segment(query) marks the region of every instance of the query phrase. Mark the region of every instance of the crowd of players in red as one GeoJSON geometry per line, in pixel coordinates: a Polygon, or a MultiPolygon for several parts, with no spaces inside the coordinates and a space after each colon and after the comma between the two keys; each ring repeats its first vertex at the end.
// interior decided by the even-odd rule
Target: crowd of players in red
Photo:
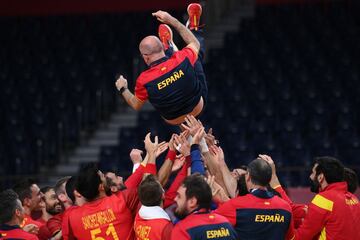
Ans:
{"type": "MultiPolygon", "coordinates": [[[[127,88],[127,81],[121,76],[115,84],[127,103],[135,109],[139,109],[148,97],[152,100],[157,99],[155,107],[168,122],[175,125],[182,122],[180,134],[175,134],[167,141],[159,142],[158,137],[151,140],[150,133],[146,135],[144,142],[146,154],[143,159],[143,151],[134,148],[129,154],[134,166],[131,175],[126,180],[112,172],[103,172],[93,163],[82,168],[76,176],[60,178],[55,186],[39,188],[36,182],[26,179],[15,184],[12,189],[0,192],[0,239],[14,239],[45,240],[49,239],[110,240],[150,240],[171,239],[175,240],[190,239],[196,240],[209,239],[292,239],[360,240],[360,206],[358,198],[353,194],[358,186],[358,180],[354,171],[345,167],[338,159],[330,157],[316,157],[311,170],[311,191],[317,193],[309,205],[296,204],[287,196],[278,179],[274,162],[269,155],[260,155],[247,165],[230,171],[226,163],[223,151],[211,130],[206,132],[201,122],[191,115],[184,117],[182,113],[167,105],[168,97],[177,89],[176,106],[188,106],[183,112],[188,112],[188,107],[196,116],[206,104],[207,89],[201,63],[196,63],[198,56],[202,54],[199,42],[191,32],[166,12],[160,11],[154,14],[161,22],[168,23],[177,30],[188,45],[182,50],[166,57],[160,41],[153,36],[145,38],[139,47],[145,61],[150,67],[148,75],[143,75],[134,95],[127,88]],[[167,150],[165,159],[161,167],[157,170],[156,159],[167,150]],[[185,99],[183,94],[185,90],[191,93],[189,98],[185,99]],[[169,71],[177,67],[178,71],[169,71]],[[189,82],[195,83],[190,87],[189,82]],[[198,78],[202,79],[201,85],[198,78]]],[[[170,28],[162,24],[161,35],[169,37],[161,39],[164,45],[173,38],[170,28]]],[[[199,4],[190,4],[198,13],[202,10],[199,4]]],[[[192,25],[199,20],[200,14],[193,18],[192,25]]]]}
{"type": "Polygon", "coordinates": [[[54,187],[39,188],[36,182],[27,179],[16,184],[13,188],[0,193],[0,233],[1,239],[132,239],[145,240],[168,239],[335,239],[359,239],[360,207],[358,199],[353,193],[357,187],[356,174],[343,166],[339,160],[331,157],[316,157],[310,177],[312,183],[311,190],[318,193],[309,205],[294,204],[281,186],[277,177],[274,161],[268,155],[260,155],[245,167],[230,171],[226,164],[223,152],[211,130],[206,133],[201,122],[189,115],[180,135],[174,133],[169,141],[159,143],[158,138],[151,140],[150,133],[144,139],[146,155],[143,159],[141,150],[133,149],[130,154],[134,167],[132,175],[124,181],[121,177],[112,172],[101,172],[93,163],[83,167],[76,176],[61,178],[54,187]],[[166,150],[167,155],[160,169],[156,169],[156,158],[166,150]],[[176,176],[173,181],[169,181],[172,175],[176,176]]]}

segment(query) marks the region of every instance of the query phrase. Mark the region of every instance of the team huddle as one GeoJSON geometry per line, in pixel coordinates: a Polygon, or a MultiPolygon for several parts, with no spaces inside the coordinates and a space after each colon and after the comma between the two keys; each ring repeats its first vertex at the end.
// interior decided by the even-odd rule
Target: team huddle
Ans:
{"type": "Polygon", "coordinates": [[[160,142],[156,136],[153,141],[148,133],[144,141],[146,153],[144,159],[141,150],[133,149],[130,154],[134,167],[133,172],[126,180],[112,172],[101,172],[94,163],[84,166],[76,176],[61,178],[54,187],[39,188],[35,182],[27,180],[17,183],[12,189],[3,191],[0,195],[0,233],[3,239],[135,239],[140,240],[177,239],[359,239],[360,206],[357,197],[352,194],[357,188],[357,176],[352,170],[345,168],[339,160],[329,157],[316,158],[310,176],[312,183],[311,190],[318,193],[309,205],[293,203],[279,183],[274,162],[269,155],[260,155],[246,166],[230,171],[226,164],[224,154],[211,130],[206,133],[201,122],[192,116],[187,116],[181,134],[173,134],[168,142],[160,142]],[[167,150],[165,161],[158,170],[156,166],[156,159],[167,150]],[[175,180],[169,181],[173,175],[175,180]]]}
{"type": "Polygon", "coordinates": [[[294,240],[329,239],[360,239],[360,206],[358,198],[353,194],[358,189],[358,179],[356,173],[342,164],[338,159],[331,157],[319,157],[314,159],[310,175],[311,189],[316,195],[309,205],[293,203],[279,182],[274,161],[269,155],[260,154],[248,164],[232,170],[227,166],[224,153],[211,128],[207,132],[201,121],[196,118],[206,106],[207,88],[202,66],[203,52],[201,26],[199,22],[202,10],[200,4],[190,4],[188,8],[189,21],[186,27],[166,12],[160,11],[152,14],[162,23],[159,28],[159,38],[151,36],[142,39],[139,48],[142,56],[150,68],[138,77],[134,96],[127,88],[127,80],[121,75],[116,82],[116,87],[129,105],[138,111],[148,98],[167,123],[180,126],[181,131],[172,134],[171,138],[161,142],[149,132],[144,139],[144,151],[133,148],[129,155],[133,165],[132,174],[125,180],[113,172],[104,172],[95,164],[88,164],[82,167],[76,175],[60,178],[54,186],[40,188],[34,180],[26,179],[16,183],[13,187],[0,193],[0,239],[41,239],[118,240],[215,239],[289,239],[294,240]],[[188,46],[179,51],[172,40],[171,26],[177,30],[188,46]],[[157,161],[162,154],[166,154],[165,160],[159,168],[157,161]]]}

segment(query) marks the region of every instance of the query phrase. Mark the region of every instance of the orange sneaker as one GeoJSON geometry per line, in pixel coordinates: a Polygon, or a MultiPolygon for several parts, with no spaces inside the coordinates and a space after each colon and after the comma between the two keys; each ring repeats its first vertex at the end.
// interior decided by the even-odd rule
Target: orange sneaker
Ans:
{"type": "Polygon", "coordinates": [[[187,10],[189,17],[188,24],[187,22],[187,27],[191,30],[195,30],[197,31],[199,27],[200,19],[202,12],[202,8],[200,4],[196,3],[191,3],[190,5],[189,3],[187,10]]]}
{"type": "Polygon", "coordinates": [[[167,50],[170,46],[170,45],[173,41],[173,34],[171,29],[168,25],[164,24],[160,24],[158,28],[158,34],[160,39],[163,44],[164,48],[164,50],[167,50]]]}

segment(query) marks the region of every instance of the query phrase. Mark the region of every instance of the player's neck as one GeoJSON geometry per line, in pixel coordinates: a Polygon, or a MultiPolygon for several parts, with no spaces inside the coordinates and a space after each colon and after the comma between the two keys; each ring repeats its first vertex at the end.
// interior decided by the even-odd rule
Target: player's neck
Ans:
{"type": "Polygon", "coordinates": [[[11,220],[11,221],[4,223],[7,225],[11,226],[20,225],[21,223],[21,221],[15,217],[14,216],[11,220]]]}
{"type": "Polygon", "coordinates": [[[31,212],[30,208],[29,208],[25,206],[24,207],[24,214],[30,216],[31,216],[31,212]]]}
{"type": "Polygon", "coordinates": [[[44,211],[43,209],[41,218],[46,222],[51,218],[54,216],[50,214],[45,210],[44,211]]]}

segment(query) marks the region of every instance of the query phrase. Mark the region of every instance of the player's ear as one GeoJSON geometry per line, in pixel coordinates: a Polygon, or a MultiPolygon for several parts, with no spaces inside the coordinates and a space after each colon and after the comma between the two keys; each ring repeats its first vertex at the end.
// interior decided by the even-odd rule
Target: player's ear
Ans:
{"type": "Polygon", "coordinates": [[[31,200],[30,198],[25,197],[23,201],[23,206],[27,206],[28,208],[30,206],[32,201],[31,200]]]}
{"type": "Polygon", "coordinates": [[[105,188],[103,183],[100,183],[98,189],[99,192],[105,192],[105,188]]]}
{"type": "Polygon", "coordinates": [[[198,207],[197,204],[198,206],[197,199],[194,197],[192,197],[187,200],[188,206],[189,209],[193,209],[198,207]]]}

